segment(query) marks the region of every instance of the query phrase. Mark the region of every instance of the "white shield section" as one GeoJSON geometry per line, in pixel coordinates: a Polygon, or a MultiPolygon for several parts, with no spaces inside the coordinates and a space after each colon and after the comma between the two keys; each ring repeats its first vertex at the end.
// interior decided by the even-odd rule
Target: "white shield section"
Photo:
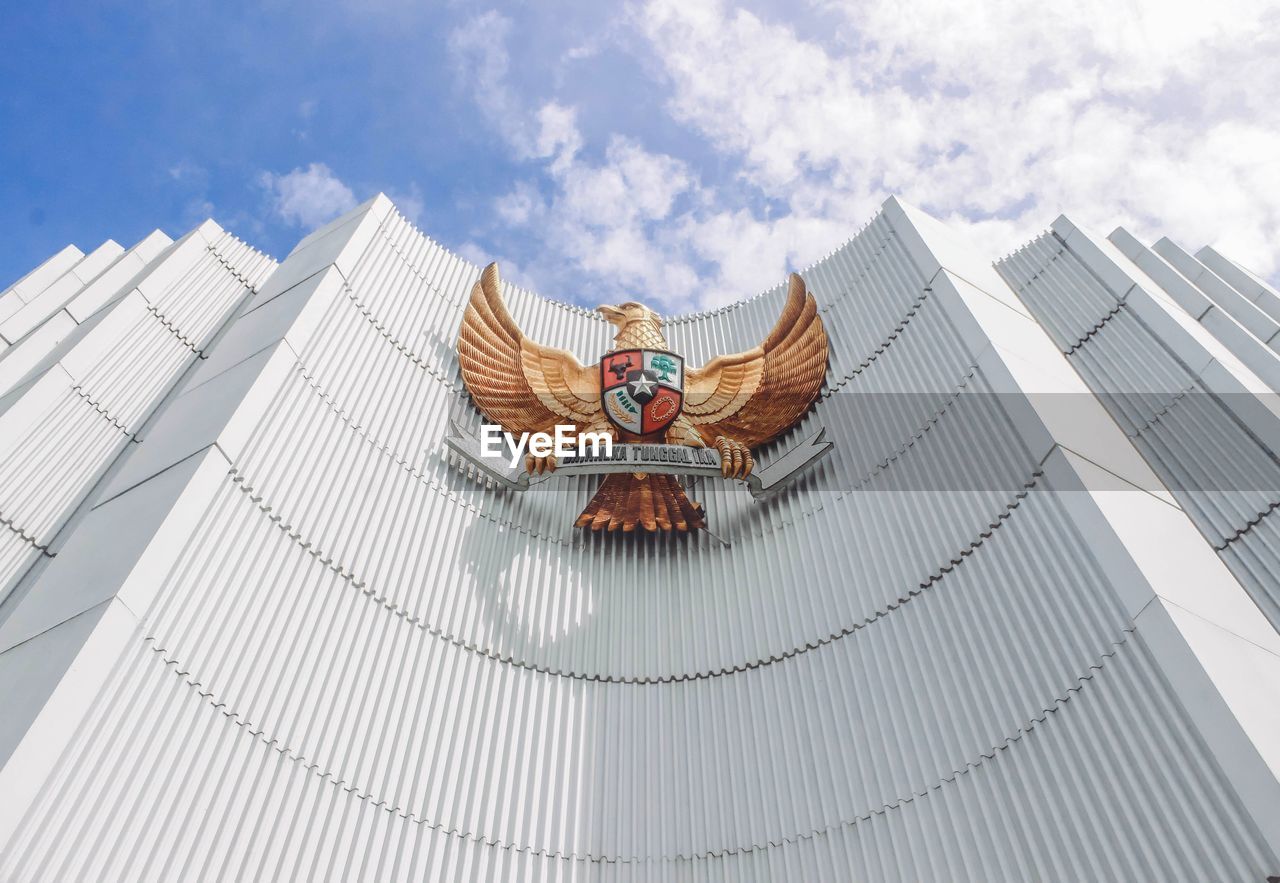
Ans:
{"type": "Polygon", "coordinates": [[[663,385],[669,386],[683,392],[683,360],[668,353],[645,350],[643,354],[643,367],[653,372],[663,385]]]}
{"type": "Polygon", "coordinates": [[[625,385],[613,389],[604,394],[602,400],[609,415],[618,425],[627,430],[639,434],[641,430],[641,409],[631,398],[627,393],[625,385]]]}

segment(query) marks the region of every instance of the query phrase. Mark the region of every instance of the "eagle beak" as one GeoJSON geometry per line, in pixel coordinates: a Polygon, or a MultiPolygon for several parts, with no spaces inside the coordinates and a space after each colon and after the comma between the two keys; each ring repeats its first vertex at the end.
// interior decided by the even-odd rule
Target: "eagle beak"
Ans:
{"type": "Polygon", "coordinates": [[[616,322],[624,319],[624,314],[618,308],[608,305],[601,305],[596,308],[596,311],[602,314],[609,322],[616,322]]]}

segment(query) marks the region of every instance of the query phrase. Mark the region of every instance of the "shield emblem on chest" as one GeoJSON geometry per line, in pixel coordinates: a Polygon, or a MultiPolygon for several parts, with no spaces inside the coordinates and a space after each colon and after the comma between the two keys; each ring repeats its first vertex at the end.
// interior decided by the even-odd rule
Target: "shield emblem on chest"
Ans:
{"type": "Polygon", "coordinates": [[[681,411],[683,402],[684,358],[667,350],[631,349],[607,353],[600,362],[602,407],[609,420],[617,427],[635,435],[649,435],[669,428],[681,411]]]}

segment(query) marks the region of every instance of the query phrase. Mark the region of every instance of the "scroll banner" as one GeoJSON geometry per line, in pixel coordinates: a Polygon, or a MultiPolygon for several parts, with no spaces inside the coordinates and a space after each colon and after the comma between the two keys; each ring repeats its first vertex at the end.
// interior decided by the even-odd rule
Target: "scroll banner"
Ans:
{"type": "MultiPolygon", "coordinates": [[[[715,448],[697,448],[667,444],[619,444],[613,444],[612,456],[574,456],[558,459],[555,475],[630,473],[656,473],[721,477],[721,456],[715,448]]],[[[825,428],[821,428],[809,438],[784,452],[763,468],[757,467],[744,482],[755,499],[766,499],[788,485],[830,452],[834,443],[824,440],[825,428]]],[[[521,492],[530,489],[530,477],[522,468],[510,469],[508,451],[504,446],[502,457],[482,457],[480,440],[451,420],[449,433],[445,439],[446,446],[481,475],[510,490],[521,492]]]]}

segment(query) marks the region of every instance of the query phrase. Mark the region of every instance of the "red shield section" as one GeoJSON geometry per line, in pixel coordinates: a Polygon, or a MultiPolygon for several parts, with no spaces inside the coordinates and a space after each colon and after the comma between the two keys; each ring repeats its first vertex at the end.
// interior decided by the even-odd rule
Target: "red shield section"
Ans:
{"type": "Polygon", "coordinates": [[[658,392],[642,409],[643,427],[643,434],[653,433],[668,427],[680,413],[682,405],[682,393],[661,386],[658,392]]]}

